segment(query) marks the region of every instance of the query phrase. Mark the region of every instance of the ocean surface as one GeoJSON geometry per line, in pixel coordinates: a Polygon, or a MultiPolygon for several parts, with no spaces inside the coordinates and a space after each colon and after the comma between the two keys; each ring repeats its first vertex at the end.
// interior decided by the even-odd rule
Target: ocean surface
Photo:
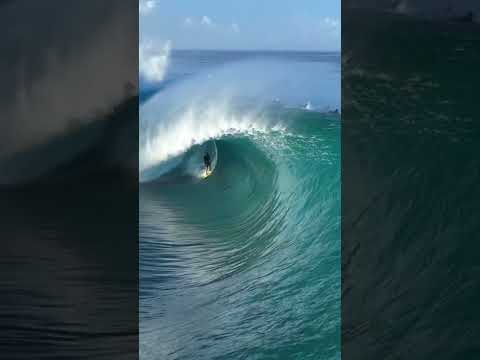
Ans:
{"type": "Polygon", "coordinates": [[[139,159],[140,303],[140,357],[146,359],[340,359],[340,347],[340,55],[335,53],[281,52],[174,51],[166,54],[168,66],[163,81],[154,83],[141,79],[139,159]],[[200,177],[203,156],[206,151],[210,153],[214,170],[212,175],[203,181],[200,177]]]}

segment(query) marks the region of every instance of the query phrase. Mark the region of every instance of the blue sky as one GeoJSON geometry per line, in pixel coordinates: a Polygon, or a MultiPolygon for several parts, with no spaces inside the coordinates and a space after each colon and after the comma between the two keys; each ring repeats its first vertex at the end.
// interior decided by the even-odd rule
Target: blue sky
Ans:
{"type": "Polygon", "coordinates": [[[288,50],[340,50],[340,17],[341,9],[340,0],[184,0],[140,0],[140,41],[170,42],[173,49],[259,49],[288,50]]]}

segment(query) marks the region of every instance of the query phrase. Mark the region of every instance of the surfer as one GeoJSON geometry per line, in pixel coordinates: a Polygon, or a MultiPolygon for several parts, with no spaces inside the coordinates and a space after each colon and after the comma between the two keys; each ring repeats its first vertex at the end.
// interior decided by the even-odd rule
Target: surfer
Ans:
{"type": "Polygon", "coordinates": [[[203,159],[204,159],[204,161],[206,172],[211,171],[211,160],[210,156],[208,152],[206,152],[203,159]]]}

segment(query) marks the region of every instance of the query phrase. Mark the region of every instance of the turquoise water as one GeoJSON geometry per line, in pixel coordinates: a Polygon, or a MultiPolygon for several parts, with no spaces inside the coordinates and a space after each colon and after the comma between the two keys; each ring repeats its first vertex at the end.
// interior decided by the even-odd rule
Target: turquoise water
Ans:
{"type": "Polygon", "coordinates": [[[146,359],[340,359],[340,115],[331,111],[339,102],[339,57],[327,58],[321,54],[274,55],[279,70],[287,68],[292,77],[284,77],[285,85],[279,92],[273,91],[276,76],[285,72],[275,70],[263,76],[244,77],[252,69],[241,53],[225,71],[225,65],[217,72],[219,58],[225,58],[225,54],[187,54],[193,65],[200,56],[213,66],[196,70],[195,75],[175,80],[176,74],[170,75],[176,85],[159,87],[156,94],[141,104],[140,167],[140,356],[146,359]],[[207,180],[198,179],[202,156],[206,148],[214,156],[214,172],[207,180]],[[242,74],[242,84],[225,94],[225,82],[237,73],[242,74]],[[338,81],[328,95],[317,94],[315,89],[326,90],[327,83],[338,81]],[[216,82],[208,85],[201,75],[206,72],[216,82]],[[310,79],[296,75],[311,73],[310,79]],[[303,83],[302,91],[291,91],[303,83]]]}

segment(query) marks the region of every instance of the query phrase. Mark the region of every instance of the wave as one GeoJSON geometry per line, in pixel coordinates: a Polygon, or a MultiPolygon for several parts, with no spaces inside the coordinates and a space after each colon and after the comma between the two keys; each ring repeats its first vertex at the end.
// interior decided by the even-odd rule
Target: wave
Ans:
{"type": "Polygon", "coordinates": [[[337,337],[339,325],[340,244],[339,240],[340,202],[339,120],[337,115],[294,109],[282,109],[277,112],[288,126],[284,130],[250,131],[228,134],[202,144],[215,144],[217,151],[215,172],[206,181],[184,180],[177,171],[183,167],[191,153],[196,151],[197,144],[186,151],[176,169],[160,177],[169,183],[151,182],[140,187],[140,245],[141,353],[143,358],[166,357],[174,350],[188,358],[209,359],[212,355],[206,348],[198,353],[193,350],[201,347],[206,335],[235,333],[240,340],[233,344],[224,337],[218,337],[214,348],[224,352],[229,350],[232,358],[241,358],[240,353],[249,347],[262,348],[262,344],[245,337],[254,330],[269,334],[269,343],[277,344],[285,338],[285,333],[302,333],[308,325],[322,358],[332,359],[337,357],[329,339],[337,337]],[[214,320],[205,327],[202,314],[210,313],[229,318],[227,330],[214,320]],[[270,310],[258,316],[248,317],[260,305],[270,310]],[[301,302],[303,315],[299,316],[291,305],[293,301],[301,302]],[[178,348],[174,340],[191,343],[191,348],[178,348]],[[184,326],[184,318],[203,326],[184,326]],[[180,296],[185,299],[180,309],[177,302],[180,296]],[[172,349],[163,348],[161,344],[174,344],[172,349]],[[235,308],[237,316],[229,316],[235,308]]]}
{"type": "MultiPolygon", "coordinates": [[[[168,209],[183,209],[188,213],[180,217],[196,219],[194,223],[206,225],[215,224],[206,234],[200,231],[214,246],[217,238],[220,244],[213,259],[196,260],[191,266],[193,273],[203,273],[202,278],[194,280],[201,283],[215,281],[259,261],[265,261],[265,257],[278,245],[286,245],[291,241],[286,234],[310,233],[308,219],[315,214],[320,217],[310,224],[323,223],[326,227],[322,232],[338,223],[338,218],[320,219],[325,215],[332,216],[332,209],[338,209],[339,183],[339,119],[325,114],[313,113],[303,110],[282,110],[283,117],[302,123],[291,125],[289,129],[233,133],[191,147],[179,158],[173,169],[161,176],[170,186],[165,187],[162,183],[153,182],[143,187],[147,203],[160,195],[168,209]],[[208,181],[182,180],[190,166],[202,165],[201,155],[207,145],[213,150],[217,169],[208,181]],[[224,252],[225,241],[230,245],[243,242],[242,246],[229,250],[228,254],[224,252]],[[217,204],[215,210],[208,206],[208,213],[203,213],[206,204],[217,204]]],[[[179,227],[172,223],[171,231],[184,232],[179,227]]],[[[199,230],[184,230],[196,234],[199,230]]],[[[165,237],[179,239],[175,235],[165,237]]]]}

